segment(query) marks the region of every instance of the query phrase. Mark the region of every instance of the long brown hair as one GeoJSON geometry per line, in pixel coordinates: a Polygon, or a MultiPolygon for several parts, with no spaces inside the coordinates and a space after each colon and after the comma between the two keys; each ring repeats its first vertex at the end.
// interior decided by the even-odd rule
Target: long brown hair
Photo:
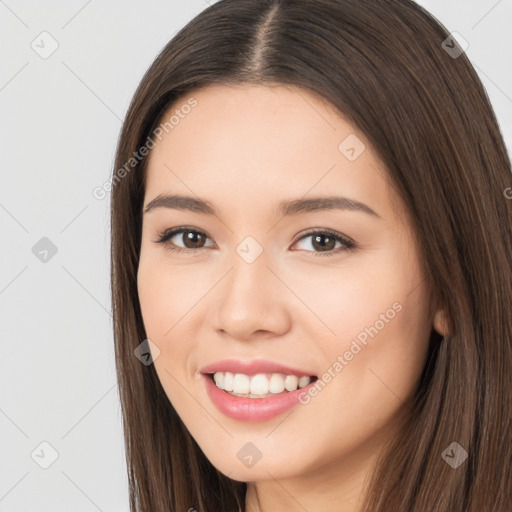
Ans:
{"type": "Polygon", "coordinates": [[[147,157],[140,157],[165,113],[180,97],[208,84],[290,84],[321,95],[366,136],[385,165],[389,178],[410,212],[429,282],[436,299],[447,308],[451,332],[444,340],[432,330],[428,358],[411,410],[415,412],[376,466],[364,510],[368,512],[509,512],[512,508],[512,312],[512,193],[511,165],[497,121],[484,87],[465,54],[442,24],[412,0],[221,0],[201,12],[164,47],[141,81],[127,113],[118,144],[111,193],[111,280],[116,362],[124,427],[131,511],[165,512],[196,510],[200,512],[244,511],[246,484],[224,476],[209,462],[181,421],[162,388],[153,365],[142,365],[133,352],[146,337],[139,305],[136,279],[141,242],[142,209],[147,157]],[[443,460],[442,452],[455,441],[468,452],[468,459],[455,470],[443,460]]]}

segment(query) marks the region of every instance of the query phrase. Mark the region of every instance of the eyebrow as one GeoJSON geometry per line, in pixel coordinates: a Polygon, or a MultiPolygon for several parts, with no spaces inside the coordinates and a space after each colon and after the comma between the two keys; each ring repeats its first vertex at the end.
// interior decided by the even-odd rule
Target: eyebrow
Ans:
{"type": "MultiPolygon", "coordinates": [[[[380,215],[367,205],[356,200],[338,196],[320,196],[304,199],[286,200],[279,203],[276,213],[281,216],[287,216],[310,213],[317,211],[339,210],[358,211],[374,216],[378,218],[382,218],[380,215]]],[[[149,202],[144,209],[145,214],[157,208],[165,208],[183,210],[209,215],[213,215],[217,216],[214,206],[208,201],[189,196],[161,194],[149,202]]]]}

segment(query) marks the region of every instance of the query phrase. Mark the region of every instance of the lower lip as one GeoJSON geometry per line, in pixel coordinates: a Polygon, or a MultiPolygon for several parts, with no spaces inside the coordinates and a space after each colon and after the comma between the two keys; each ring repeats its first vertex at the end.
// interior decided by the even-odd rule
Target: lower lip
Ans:
{"type": "Polygon", "coordinates": [[[308,388],[315,384],[316,380],[304,387],[291,392],[286,392],[263,398],[251,398],[239,397],[231,395],[217,386],[209,375],[202,374],[205,381],[207,393],[213,403],[224,415],[236,420],[250,422],[260,422],[269,420],[283,413],[298,404],[301,393],[308,392],[308,388]]]}

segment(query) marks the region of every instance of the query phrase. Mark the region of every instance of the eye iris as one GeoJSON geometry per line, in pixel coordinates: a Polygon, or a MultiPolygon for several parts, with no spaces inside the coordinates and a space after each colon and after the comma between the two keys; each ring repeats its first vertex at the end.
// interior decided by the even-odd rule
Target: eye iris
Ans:
{"type": "Polygon", "coordinates": [[[313,235],[313,240],[312,244],[315,249],[321,248],[319,249],[325,249],[330,250],[334,249],[334,246],[336,241],[332,236],[320,234],[315,234],[317,235],[313,235]],[[316,245],[319,240],[320,239],[327,239],[328,243],[319,243],[318,247],[317,245],[316,245]]]}
{"type": "Polygon", "coordinates": [[[201,242],[201,238],[203,243],[204,243],[204,237],[198,232],[188,231],[183,233],[183,237],[185,244],[186,248],[198,248],[202,247],[201,242]],[[191,247],[187,245],[187,242],[192,242],[192,246],[191,247]],[[199,239],[199,245],[196,245],[196,244],[199,239]]]}

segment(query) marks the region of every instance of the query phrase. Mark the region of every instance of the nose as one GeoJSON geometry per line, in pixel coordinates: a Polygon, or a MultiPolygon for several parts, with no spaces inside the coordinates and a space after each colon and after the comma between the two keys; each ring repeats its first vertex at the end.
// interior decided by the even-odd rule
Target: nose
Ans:
{"type": "Polygon", "coordinates": [[[257,338],[279,336],[284,334],[291,328],[291,316],[289,306],[290,292],[276,274],[275,270],[269,268],[268,262],[263,254],[250,264],[235,254],[232,268],[219,285],[217,291],[218,306],[216,310],[215,321],[215,329],[235,339],[246,341],[257,338]]]}

